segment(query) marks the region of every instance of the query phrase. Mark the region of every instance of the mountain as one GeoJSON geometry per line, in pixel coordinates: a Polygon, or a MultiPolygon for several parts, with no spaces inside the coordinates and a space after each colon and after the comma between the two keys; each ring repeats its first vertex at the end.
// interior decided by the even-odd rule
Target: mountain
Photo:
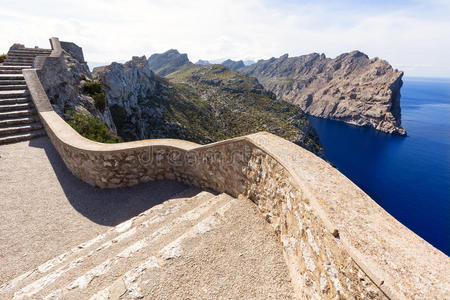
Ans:
{"type": "Polygon", "coordinates": [[[200,60],[202,59],[198,60],[195,64],[200,65],[208,65],[212,64],[210,62],[206,60],[200,60]]]}
{"type": "Polygon", "coordinates": [[[148,61],[150,67],[157,75],[164,76],[168,74],[173,72],[182,66],[187,65],[192,65],[188,58],[187,54],[180,54],[176,49],[172,49],[160,54],[155,54],[151,55],[148,61]]]}
{"type": "Polygon", "coordinates": [[[136,57],[124,64],[114,63],[108,66],[95,69],[94,76],[103,86],[109,108],[119,136],[126,141],[153,138],[175,138],[188,140],[203,144],[248,134],[264,130],[274,133],[298,144],[321,156],[322,148],[315,132],[301,109],[287,102],[275,100],[272,93],[266,91],[256,79],[229,69],[220,65],[195,65],[187,61],[179,65],[181,54],[172,50],[169,54],[152,55],[153,59],[148,60],[144,57],[136,57]],[[178,69],[164,78],[152,72],[150,61],[164,73],[178,65],[178,69]],[[158,66],[154,61],[159,61],[158,66]]]}
{"type": "Polygon", "coordinates": [[[236,61],[230,60],[232,59],[228,59],[224,61],[221,64],[225,66],[230,69],[235,71],[241,68],[245,67],[245,65],[243,61],[242,60],[236,61]]]}
{"type": "Polygon", "coordinates": [[[378,58],[369,59],[364,53],[357,51],[343,54],[333,59],[328,58],[323,54],[316,53],[295,57],[290,57],[286,54],[278,58],[273,58],[266,60],[260,60],[256,63],[245,67],[239,68],[238,71],[257,78],[266,89],[273,92],[277,97],[299,106],[307,113],[314,116],[336,120],[360,126],[370,127],[387,133],[405,135],[405,130],[401,127],[400,94],[403,72],[393,69],[389,63],[378,58]]]}

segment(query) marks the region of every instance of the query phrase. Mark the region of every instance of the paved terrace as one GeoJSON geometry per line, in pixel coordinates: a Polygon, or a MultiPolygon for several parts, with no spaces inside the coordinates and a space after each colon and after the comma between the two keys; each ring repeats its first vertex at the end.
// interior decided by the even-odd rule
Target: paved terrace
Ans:
{"type": "MultiPolygon", "coordinates": [[[[70,173],[47,137],[42,137],[29,141],[0,146],[0,279],[0,287],[29,270],[35,269],[45,262],[81,244],[107,232],[113,227],[149,209],[163,205],[190,203],[189,199],[205,192],[171,181],[155,181],[129,188],[103,190],[84,183],[70,173]]],[[[234,205],[227,216],[231,221],[185,245],[190,255],[172,256],[164,268],[154,272],[153,285],[147,291],[152,298],[163,298],[169,294],[183,298],[205,296],[227,296],[235,298],[246,295],[250,298],[260,296],[290,298],[292,294],[291,282],[281,248],[272,229],[249,200],[241,200],[244,204],[234,205]]],[[[83,298],[100,291],[111,283],[107,278],[94,281],[95,285],[86,295],[78,291],[74,295],[83,298]]],[[[46,292],[28,289],[28,296],[44,296],[46,292]]],[[[52,288],[58,288],[65,285],[60,281],[56,281],[52,288]]],[[[151,250],[140,254],[147,259],[151,256],[151,250]]],[[[111,253],[103,253],[101,259],[106,259],[111,253]]],[[[126,270],[132,266],[122,266],[126,270]]],[[[63,298],[71,298],[69,293],[63,298]]],[[[15,295],[20,299],[21,293],[15,295]]]]}

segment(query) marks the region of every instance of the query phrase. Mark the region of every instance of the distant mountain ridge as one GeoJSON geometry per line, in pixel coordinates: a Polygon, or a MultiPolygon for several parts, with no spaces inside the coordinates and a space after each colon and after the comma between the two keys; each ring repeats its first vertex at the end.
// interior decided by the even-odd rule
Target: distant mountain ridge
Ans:
{"type": "Polygon", "coordinates": [[[194,64],[201,65],[210,65],[211,63],[209,61],[200,59],[201,60],[199,60],[194,64]]]}
{"type": "Polygon", "coordinates": [[[243,61],[242,60],[236,61],[230,60],[232,59],[228,59],[224,61],[221,64],[232,70],[236,71],[240,69],[245,67],[245,65],[243,61]]]}
{"type": "Polygon", "coordinates": [[[157,74],[161,76],[164,76],[173,72],[177,70],[182,66],[187,65],[192,65],[192,62],[189,61],[187,54],[180,54],[176,49],[172,49],[160,54],[154,54],[149,57],[148,62],[151,69],[157,74]]]}
{"type": "MultiPolygon", "coordinates": [[[[378,58],[369,59],[367,55],[359,51],[347,52],[333,59],[327,57],[323,54],[314,53],[290,58],[287,53],[278,58],[273,58],[266,60],[260,60],[253,64],[246,66],[242,60],[236,61],[228,59],[221,63],[229,69],[240,72],[257,78],[264,88],[276,95],[277,99],[284,100],[299,106],[302,110],[311,115],[346,122],[354,125],[369,127],[391,134],[406,135],[406,131],[401,126],[400,95],[403,72],[393,69],[389,63],[378,58]]],[[[166,76],[181,69],[189,68],[193,66],[185,54],[181,54],[175,50],[170,50],[164,53],[152,55],[149,59],[150,66],[158,75],[166,76]]],[[[195,65],[207,65],[211,62],[201,60],[195,65]]]]}
{"type": "Polygon", "coordinates": [[[124,64],[115,63],[94,70],[94,76],[103,86],[109,108],[119,136],[126,141],[153,138],[177,138],[204,144],[261,131],[269,131],[295,143],[319,155],[323,155],[323,151],[317,136],[303,111],[296,106],[283,101],[275,101],[273,93],[264,89],[257,79],[231,70],[222,65],[195,65],[188,60],[186,55],[173,50],[164,53],[152,55],[148,60],[144,57],[136,57],[124,64]],[[164,78],[158,74],[166,74],[164,78]],[[151,65],[157,70],[151,70],[151,65]]]}
{"type": "Polygon", "coordinates": [[[195,64],[200,65],[201,65],[221,64],[233,70],[236,70],[243,67],[248,66],[255,63],[256,62],[252,60],[248,60],[242,61],[242,60],[236,61],[230,60],[232,59],[218,60],[214,60],[212,61],[199,59],[195,64]],[[243,65],[240,63],[241,61],[243,65]]]}

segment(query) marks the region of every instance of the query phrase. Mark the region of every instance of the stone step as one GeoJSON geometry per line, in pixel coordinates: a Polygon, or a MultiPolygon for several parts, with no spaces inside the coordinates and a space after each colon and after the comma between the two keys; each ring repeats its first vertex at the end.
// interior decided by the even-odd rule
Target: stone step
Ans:
{"type": "Polygon", "coordinates": [[[0,80],[0,85],[18,85],[16,84],[22,85],[26,85],[26,84],[25,80],[0,80]]]}
{"type": "Polygon", "coordinates": [[[28,65],[32,65],[33,64],[34,58],[29,58],[31,59],[25,58],[7,58],[6,60],[5,58],[4,64],[9,63],[6,65],[14,65],[15,62],[16,64],[20,66],[25,63],[28,65]]]}
{"type": "Polygon", "coordinates": [[[0,112],[0,120],[8,119],[13,118],[23,117],[35,115],[37,113],[35,109],[33,108],[28,108],[30,109],[25,109],[16,111],[12,111],[0,112]]]}
{"type": "Polygon", "coordinates": [[[42,129],[43,125],[39,122],[35,122],[37,123],[32,123],[27,125],[13,126],[6,127],[2,128],[0,128],[0,138],[1,136],[12,135],[16,135],[20,133],[29,132],[37,130],[42,129]]]}
{"type": "Polygon", "coordinates": [[[200,218],[205,209],[215,198],[213,194],[206,192],[201,192],[192,197],[194,191],[199,190],[192,188],[168,201],[156,206],[137,216],[80,245],[48,261],[36,268],[0,286],[0,298],[11,298],[13,290],[16,299],[21,299],[21,295],[39,299],[38,292],[48,293],[50,287],[64,286],[81,276],[93,267],[99,265],[108,257],[121,262],[138,250],[136,244],[144,246],[144,242],[138,243],[143,239],[158,241],[163,237],[175,234],[185,225],[200,218]]]}
{"type": "Polygon", "coordinates": [[[32,63],[33,65],[34,57],[27,58],[21,57],[17,57],[13,58],[8,57],[4,62],[9,64],[10,66],[11,64],[12,63],[17,62],[17,64],[26,63],[31,65],[32,63]]]}
{"type": "Polygon", "coordinates": [[[30,97],[23,97],[21,98],[12,98],[0,99],[0,105],[14,104],[21,103],[26,103],[30,102],[31,103],[32,101],[30,97]]]}
{"type": "Polygon", "coordinates": [[[40,55],[46,55],[48,54],[34,53],[18,53],[12,52],[14,53],[9,53],[7,57],[9,58],[12,57],[31,57],[33,58],[40,55]]]}
{"type": "Polygon", "coordinates": [[[16,61],[12,62],[6,61],[2,64],[6,66],[7,65],[14,65],[27,66],[31,67],[32,63],[28,62],[14,62],[16,61]]]}
{"type": "Polygon", "coordinates": [[[29,91],[27,90],[23,90],[5,91],[1,91],[0,89],[0,99],[8,99],[17,98],[21,98],[29,96],[29,91]]]}
{"type": "Polygon", "coordinates": [[[149,235],[137,241],[126,249],[112,257],[105,259],[71,281],[59,284],[53,291],[49,290],[41,296],[48,296],[57,294],[61,295],[63,299],[75,299],[81,296],[88,296],[92,295],[91,299],[109,292],[120,282],[124,282],[126,287],[122,292],[129,289],[132,297],[141,298],[138,294],[139,288],[132,284],[145,271],[151,271],[164,265],[166,261],[178,258],[182,255],[183,249],[183,245],[209,231],[224,221],[224,214],[231,207],[231,203],[234,199],[227,195],[222,194],[212,199],[215,200],[204,206],[205,209],[199,214],[196,213],[192,216],[188,213],[179,219],[192,219],[191,222],[184,220],[185,226],[181,226],[177,229],[177,224],[173,224],[174,227],[167,228],[168,233],[158,239],[149,235]]]}
{"type": "Polygon", "coordinates": [[[25,84],[16,84],[12,85],[0,85],[0,91],[8,91],[23,90],[27,89],[27,85],[25,84]]]}
{"type": "Polygon", "coordinates": [[[25,64],[28,65],[32,65],[34,60],[35,59],[6,59],[4,62],[5,65],[21,65],[25,64]]]}
{"type": "Polygon", "coordinates": [[[22,48],[20,49],[14,49],[9,51],[8,53],[11,52],[49,52],[53,51],[51,49],[41,48],[22,48]]]}
{"type": "Polygon", "coordinates": [[[22,74],[22,69],[28,69],[32,67],[23,67],[19,69],[13,69],[9,70],[3,69],[0,68],[0,75],[3,74],[22,74]]]}
{"type": "Polygon", "coordinates": [[[0,74],[0,80],[24,80],[23,74],[0,74]]]}
{"type": "Polygon", "coordinates": [[[14,55],[8,55],[5,60],[6,61],[23,60],[29,61],[27,60],[33,61],[36,56],[30,56],[14,55]]]}
{"type": "Polygon", "coordinates": [[[35,55],[33,56],[40,55],[48,55],[52,52],[50,51],[37,51],[19,50],[13,50],[8,52],[8,56],[11,55],[35,55]]]}
{"type": "Polygon", "coordinates": [[[22,70],[23,68],[23,66],[16,66],[12,65],[6,66],[0,65],[0,70],[14,70],[18,69],[22,70]]]}
{"type": "Polygon", "coordinates": [[[12,126],[24,124],[30,124],[41,121],[37,115],[32,115],[34,116],[22,117],[13,118],[5,119],[1,119],[0,122],[0,127],[12,126]]]}
{"type": "Polygon", "coordinates": [[[6,104],[0,103],[0,112],[13,111],[23,110],[26,109],[30,108],[34,108],[34,104],[32,102],[28,102],[26,103],[8,104],[6,104]]]}
{"type": "Polygon", "coordinates": [[[35,131],[27,132],[29,133],[13,134],[9,135],[0,137],[0,145],[3,144],[13,143],[16,142],[30,140],[30,139],[46,135],[46,132],[43,130],[36,130],[35,131]]]}

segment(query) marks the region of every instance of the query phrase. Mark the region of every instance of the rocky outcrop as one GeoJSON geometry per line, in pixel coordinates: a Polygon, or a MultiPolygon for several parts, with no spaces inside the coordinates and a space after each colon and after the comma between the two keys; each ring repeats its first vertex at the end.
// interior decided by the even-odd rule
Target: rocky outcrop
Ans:
{"type": "Polygon", "coordinates": [[[114,63],[108,66],[94,69],[94,75],[101,83],[104,89],[113,120],[116,125],[118,134],[126,141],[140,140],[144,139],[170,137],[174,138],[179,136],[187,139],[192,138],[184,127],[175,120],[170,118],[164,104],[167,99],[169,90],[169,85],[152,71],[145,56],[141,57],[133,57],[132,60],[124,64],[114,63]]]}
{"type": "Polygon", "coordinates": [[[235,71],[241,68],[245,67],[245,65],[243,61],[242,60],[236,61],[230,60],[232,59],[228,59],[224,61],[221,64],[232,70],[236,70],[235,71]]]}
{"type": "Polygon", "coordinates": [[[188,58],[187,54],[180,54],[176,49],[172,49],[160,54],[155,54],[151,55],[148,61],[150,67],[157,75],[164,76],[175,71],[181,67],[185,65],[192,65],[188,58]]]}
{"type": "Polygon", "coordinates": [[[62,48],[68,54],[80,63],[85,63],[84,58],[83,52],[81,47],[80,47],[74,43],[70,42],[65,42],[61,41],[60,43],[62,48]]]}
{"type": "Polygon", "coordinates": [[[179,138],[204,144],[263,130],[278,134],[318,154],[322,154],[322,148],[315,132],[310,125],[304,113],[297,106],[281,101],[275,101],[272,93],[266,91],[256,79],[234,71],[220,65],[201,66],[192,64],[186,65],[162,79],[152,71],[145,57],[134,57],[131,61],[124,64],[114,63],[108,66],[94,69],[94,76],[103,86],[118,134],[126,141],[154,138],[179,138]]]}
{"type": "Polygon", "coordinates": [[[107,106],[98,107],[94,99],[83,90],[86,83],[92,81],[92,75],[83,57],[82,49],[73,43],[61,42],[61,45],[64,51],[64,55],[55,60],[46,60],[45,71],[38,70],[38,76],[51,103],[53,108],[59,115],[65,119],[70,117],[65,113],[69,110],[94,117],[106,123],[115,133],[116,129],[109,110],[107,106]]]}
{"type": "Polygon", "coordinates": [[[372,59],[357,50],[331,59],[316,53],[291,58],[286,54],[278,58],[272,58],[268,60],[261,60],[252,65],[239,69],[239,71],[256,77],[265,88],[275,93],[277,97],[299,106],[307,113],[314,116],[336,120],[360,126],[370,127],[387,133],[405,135],[405,130],[401,127],[400,94],[403,72],[394,69],[384,60],[377,58],[372,59]]]}

